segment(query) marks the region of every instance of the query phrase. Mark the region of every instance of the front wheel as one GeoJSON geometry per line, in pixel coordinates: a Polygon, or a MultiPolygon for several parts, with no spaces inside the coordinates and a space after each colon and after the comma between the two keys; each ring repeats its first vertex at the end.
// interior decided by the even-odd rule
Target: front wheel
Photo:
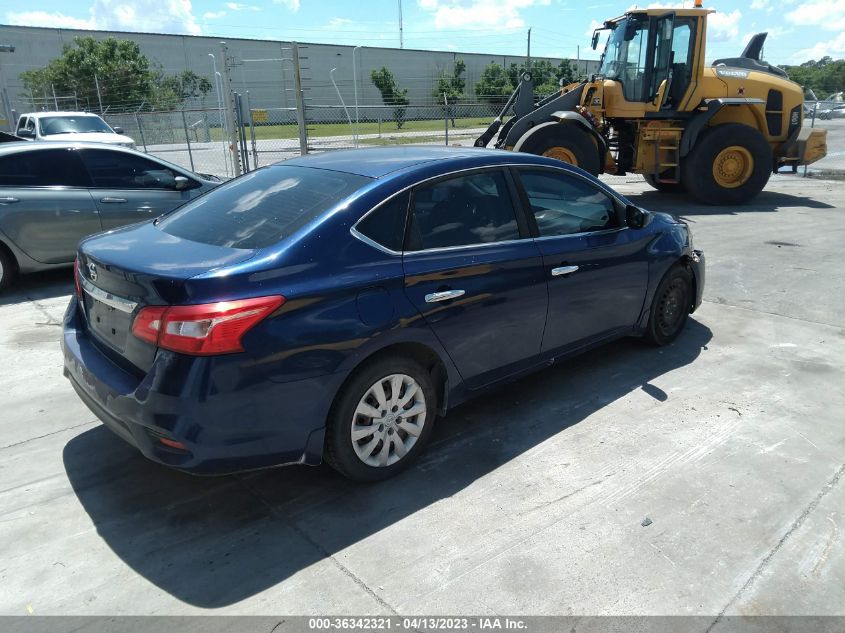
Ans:
{"type": "Polygon", "coordinates": [[[649,320],[647,325],[646,338],[652,343],[659,346],[667,345],[676,339],[686,324],[693,300],[693,281],[692,274],[686,266],[678,264],[668,272],[660,283],[655,294],[650,311],[649,320]]]}
{"type": "Polygon", "coordinates": [[[417,362],[409,358],[383,358],[365,366],[356,372],[343,388],[329,416],[325,452],[325,460],[340,473],[354,480],[372,482],[389,478],[407,467],[421,452],[432,431],[437,408],[435,392],[429,372],[417,362]]]}
{"type": "Polygon", "coordinates": [[[601,167],[597,147],[595,142],[586,131],[572,124],[560,124],[543,128],[527,139],[520,150],[529,153],[556,159],[563,162],[576,166],[595,176],[599,174],[601,167]]]}
{"type": "Polygon", "coordinates": [[[12,282],[17,272],[14,260],[6,252],[2,245],[0,245],[0,291],[5,290],[12,282]]]}

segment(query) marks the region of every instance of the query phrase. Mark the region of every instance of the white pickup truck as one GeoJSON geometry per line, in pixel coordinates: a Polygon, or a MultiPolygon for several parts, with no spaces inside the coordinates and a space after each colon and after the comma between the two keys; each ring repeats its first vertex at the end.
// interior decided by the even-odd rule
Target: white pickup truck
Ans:
{"type": "Polygon", "coordinates": [[[132,138],[124,135],[121,128],[112,128],[99,116],[90,113],[76,112],[37,112],[20,115],[15,134],[21,138],[38,141],[71,141],[104,143],[136,149],[136,145],[132,138]]]}

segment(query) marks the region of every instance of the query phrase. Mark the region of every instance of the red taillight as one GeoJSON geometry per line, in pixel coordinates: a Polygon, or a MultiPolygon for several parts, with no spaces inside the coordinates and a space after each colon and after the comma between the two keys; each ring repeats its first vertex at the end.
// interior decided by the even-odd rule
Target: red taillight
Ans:
{"type": "Polygon", "coordinates": [[[284,296],[272,296],[207,304],[183,306],[154,306],[143,308],[134,319],[132,330],[134,335],[161,348],[192,355],[203,355],[222,354],[243,351],[241,340],[247,331],[283,304],[284,296]]]}
{"type": "Polygon", "coordinates": [[[82,289],[80,276],[79,265],[79,261],[77,257],[74,262],[74,275],[75,287],[76,295],[81,298],[82,296],[82,289]]]}

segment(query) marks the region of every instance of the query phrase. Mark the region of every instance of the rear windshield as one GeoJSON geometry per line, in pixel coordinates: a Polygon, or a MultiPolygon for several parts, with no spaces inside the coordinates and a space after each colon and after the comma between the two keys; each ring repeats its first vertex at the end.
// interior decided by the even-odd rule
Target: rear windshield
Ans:
{"type": "Polygon", "coordinates": [[[257,170],[221,186],[185,205],[159,223],[159,228],[169,234],[188,240],[219,246],[244,249],[259,249],[278,243],[352,194],[372,179],[363,176],[326,170],[292,166],[275,166],[257,170]]]}

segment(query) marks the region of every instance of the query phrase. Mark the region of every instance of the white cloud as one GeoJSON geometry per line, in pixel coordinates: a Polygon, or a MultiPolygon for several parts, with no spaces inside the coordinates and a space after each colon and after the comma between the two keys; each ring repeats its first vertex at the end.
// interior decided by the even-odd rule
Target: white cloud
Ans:
{"type": "Polygon", "coordinates": [[[845,57],[845,32],[841,32],[832,40],[818,42],[811,47],[799,51],[792,56],[794,61],[799,62],[803,62],[811,59],[816,60],[826,56],[830,56],[834,58],[840,58],[845,57]]]}
{"type": "Polygon", "coordinates": [[[218,19],[224,17],[228,13],[222,10],[215,12],[205,12],[202,17],[206,20],[211,19],[218,19]]]}
{"type": "Polygon", "coordinates": [[[724,42],[736,39],[739,35],[739,25],[742,15],[739,10],[735,10],[729,13],[719,12],[711,14],[708,19],[708,38],[713,41],[718,42],[724,42]]]}
{"type": "Polygon", "coordinates": [[[280,4],[284,6],[293,12],[297,12],[300,7],[300,0],[273,0],[276,4],[280,4]]]}
{"type": "Polygon", "coordinates": [[[334,29],[338,29],[344,26],[350,25],[354,22],[350,19],[338,17],[334,17],[329,20],[328,24],[328,28],[334,29]]]}
{"type": "Polygon", "coordinates": [[[753,10],[767,10],[771,11],[770,0],[752,0],[750,7],[753,10]]]}
{"type": "Polygon", "coordinates": [[[527,25],[519,13],[522,9],[539,5],[545,6],[551,4],[550,0],[418,0],[418,5],[423,10],[434,14],[434,21],[436,29],[496,29],[494,30],[521,28],[527,25]]]}
{"type": "Polygon", "coordinates": [[[845,3],[840,0],[810,0],[801,4],[800,7],[786,14],[787,21],[799,26],[818,26],[826,30],[839,31],[845,30],[845,3]]]}
{"type": "Polygon", "coordinates": [[[59,12],[31,11],[23,12],[8,12],[5,19],[10,25],[35,26],[57,28],[84,29],[91,29],[95,27],[92,19],[77,18],[65,15],[59,12]]]}
{"type": "Polygon", "coordinates": [[[234,2],[227,2],[225,6],[230,10],[235,11],[243,11],[247,10],[254,11],[260,11],[260,7],[253,5],[248,5],[240,3],[234,2]]]}
{"type": "Polygon", "coordinates": [[[595,30],[602,27],[603,23],[593,19],[590,23],[587,30],[585,31],[585,35],[590,36],[590,38],[595,30]]]}
{"type": "Polygon", "coordinates": [[[202,31],[193,13],[190,0],[94,0],[88,10],[89,18],[78,18],[67,16],[59,12],[32,11],[28,12],[7,12],[6,22],[19,25],[125,31],[198,34],[202,31]]]}

